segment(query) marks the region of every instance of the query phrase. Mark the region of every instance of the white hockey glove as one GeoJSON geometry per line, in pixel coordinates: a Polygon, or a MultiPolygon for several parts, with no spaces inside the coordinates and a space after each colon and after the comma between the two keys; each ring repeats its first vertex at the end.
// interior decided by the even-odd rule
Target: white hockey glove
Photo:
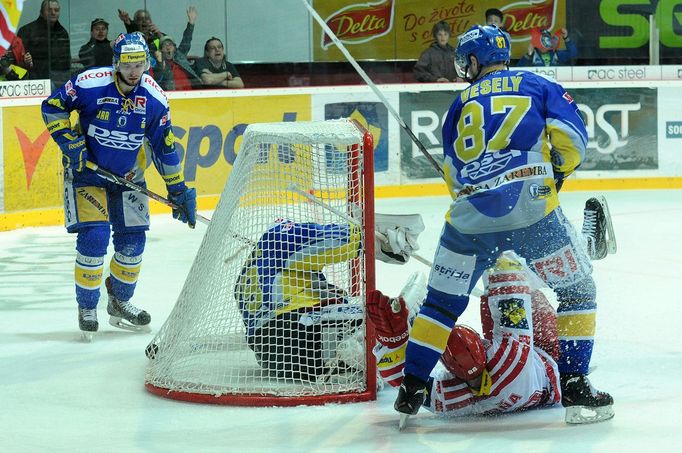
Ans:
{"type": "Polygon", "coordinates": [[[375,243],[376,247],[376,258],[387,263],[398,264],[402,264],[406,263],[413,252],[419,249],[418,238],[419,234],[424,231],[425,227],[422,218],[420,214],[401,215],[381,214],[376,213],[375,217],[376,239],[375,243]]]}

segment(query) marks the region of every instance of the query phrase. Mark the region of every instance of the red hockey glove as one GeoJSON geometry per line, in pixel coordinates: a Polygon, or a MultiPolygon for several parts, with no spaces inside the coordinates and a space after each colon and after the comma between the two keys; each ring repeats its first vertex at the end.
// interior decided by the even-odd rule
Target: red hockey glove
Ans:
{"type": "Polygon", "coordinates": [[[377,290],[373,290],[368,294],[367,301],[367,314],[375,328],[377,340],[382,344],[392,349],[399,347],[407,341],[409,335],[408,326],[408,312],[405,302],[402,297],[396,298],[390,298],[377,290]]]}

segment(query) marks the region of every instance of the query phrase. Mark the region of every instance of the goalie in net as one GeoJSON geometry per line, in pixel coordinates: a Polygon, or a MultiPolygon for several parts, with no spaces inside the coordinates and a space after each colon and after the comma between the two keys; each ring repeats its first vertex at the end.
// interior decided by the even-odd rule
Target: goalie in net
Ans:
{"type": "MultiPolygon", "coordinates": [[[[360,295],[354,296],[351,289],[343,289],[334,285],[324,273],[325,267],[349,261],[357,257],[361,250],[362,231],[360,226],[349,224],[321,224],[312,222],[302,223],[280,218],[261,236],[241,270],[234,292],[246,329],[247,344],[253,350],[259,365],[275,377],[308,381],[341,379],[349,373],[360,372],[364,330],[360,328],[364,317],[363,301],[360,295]]],[[[419,215],[388,215],[376,214],[379,233],[376,242],[377,257],[385,262],[404,264],[417,246],[417,237],[425,227],[419,215]]]]}

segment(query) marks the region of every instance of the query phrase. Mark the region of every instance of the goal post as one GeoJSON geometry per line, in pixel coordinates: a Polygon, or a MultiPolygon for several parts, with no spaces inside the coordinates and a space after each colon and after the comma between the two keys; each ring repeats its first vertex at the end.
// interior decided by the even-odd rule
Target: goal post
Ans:
{"type": "Polygon", "coordinates": [[[148,363],[144,386],[153,394],[184,401],[245,406],[287,406],[366,401],[376,399],[376,365],[372,352],[374,336],[364,310],[366,294],[375,287],[373,141],[371,134],[355,120],[344,119],[327,121],[264,123],[247,126],[237,158],[183,287],[171,314],[147,347],[148,363]]]}

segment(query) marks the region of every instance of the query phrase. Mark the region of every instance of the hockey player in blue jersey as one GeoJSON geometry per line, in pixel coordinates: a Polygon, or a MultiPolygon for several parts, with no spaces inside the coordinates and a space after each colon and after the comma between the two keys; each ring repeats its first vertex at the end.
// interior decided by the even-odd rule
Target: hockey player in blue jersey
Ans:
{"type": "Polygon", "coordinates": [[[149,221],[148,201],[147,197],[101,178],[86,166],[88,161],[145,187],[144,173],[149,156],[166,184],[170,200],[179,207],[172,214],[191,227],[195,225],[196,193],[185,185],[180,159],[175,149],[167,97],[147,72],[150,64],[149,50],[141,33],[120,34],[113,44],[113,67],[92,68],[75,76],[42,103],[42,117],[51,135],[61,150],[64,169],[64,197],[65,225],[69,233],[76,233],[75,287],[80,330],[87,341],[98,330],[97,307],[103,275],[104,261],[112,229],[115,252],[110,263],[110,274],[106,279],[108,298],[107,310],[112,325],[129,330],[146,330],[151,318],[149,314],[130,303],[138,279],[149,221]],[[70,116],[71,111],[78,111],[78,122],[71,125],[70,116]]]}
{"type": "Polygon", "coordinates": [[[577,236],[559,207],[558,193],[563,181],[582,163],[587,141],[586,129],[572,98],[558,83],[530,72],[508,69],[509,38],[496,26],[474,26],[460,37],[456,53],[457,74],[472,84],[461,92],[450,108],[443,126],[444,164],[445,179],[453,200],[447,213],[429,280],[427,297],[412,327],[406,351],[404,377],[395,406],[402,419],[417,412],[425,397],[425,383],[444,350],[451,331],[468,304],[470,293],[484,270],[492,266],[503,250],[513,250],[526,259],[532,270],[554,290],[558,298],[559,370],[561,374],[562,402],[568,411],[588,409],[600,420],[599,411],[612,411],[613,398],[607,393],[596,391],[586,377],[591,357],[595,330],[596,292],[588,256],[577,241],[577,236]]]}

